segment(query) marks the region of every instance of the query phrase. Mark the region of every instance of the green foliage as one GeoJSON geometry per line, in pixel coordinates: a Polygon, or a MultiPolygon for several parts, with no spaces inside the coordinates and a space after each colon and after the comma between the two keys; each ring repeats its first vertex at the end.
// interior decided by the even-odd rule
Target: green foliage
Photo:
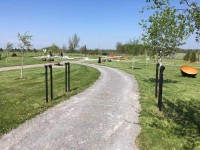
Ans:
{"type": "Polygon", "coordinates": [[[116,45],[116,50],[119,52],[117,53],[124,54],[126,53],[126,51],[123,44],[121,42],[117,42],[116,45]]]}
{"type": "Polygon", "coordinates": [[[18,34],[18,39],[20,42],[20,44],[18,46],[20,47],[22,56],[21,63],[21,73],[20,77],[22,80],[23,76],[23,71],[24,59],[24,55],[25,49],[28,49],[32,46],[30,40],[32,40],[32,36],[30,34],[29,36],[27,32],[25,33],[23,34],[25,35],[23,35],[19,33],[18,34]]]}
{"type": "Polygon", "coordinates": [[[179,24],[182,24],[181,27],[184,31],[189,32],[189,34],[193,33],[196,34],[196,40],[197,42],[200,41],[200,6],[197,2],[193,1],[193,2],[186,0],[179,0],[180,4],[181,7],[176,7],[172,5],[171,6],[170,0],[147,0],[145,1],[149,3],[152,4],[146,7],[148,8],[143,8],[141,12],[144,12],[145,9],[150,10],[152,9],[155,10],[161,11],[166,9],[171,8],[176,11],[175,13],[178,18],[178,20],[177,20],[179,24]]]}
{"type": "Polygon", "coordinates": [[[183,59],[183,60],[192,62],[196,62],[197,60],[197,56],[195,51],[192,51],[188,50],[185,55],[183,59]]]}
{"type": "Polygon", "coordinates": [[[88,54],[88,51],[86,45],[84,45],[84,46],[80,48],[80,51],[83,55],[84,53],[86,58],[86,54],[88,54]]]}
{"type": "Polygon", "coordinates": [[[62,48],[62,49],[65,53],[67,50],[67,48],[65,44],[64,44],[62,48]]]}
{"type": "Polygon", "coordinates": [[[183,56],[183,60],[188,61],[190,60],[190,55],[191,51],[187,51],[184,57],[183,56]]]}
{"type": "Polygon", "coordinates": [[[173,53],[177,47],[185,43],[183,41],[193,33],[196,33],[196,40],[199,41],[200,32],[199,27],[199,15],[200,9],[197,3],[193,3],[189,4],[187,0],[182,0],[180,1],[180,5],[186,4],[189,8],[181,9],[177,8],[171,5],[170,0],[147,0],[147,2],[151,5],[149,5],[141,10],[142,14],[145,10],[152,10],[155,12],[147,19],[149,20],[142,20],[140,24],[144,30],[144,34],[142,36],[142,40],[143,40],[145,44],[149,45],[151,48],[151,53],[153,54],[158,53],[161,51],[165,52],[166,51],[173,53]]]}
{"type": "Polygon", "coordinates": [[[197,60],[196,52],[194,51],[192,51],[190,57],[190,61],[192,62],[196,62],[197,60]]]}
{"type": "Polygon", "coordinates": [[[7,51],[9,51],[13,49],[13,43],[8,42],[6,48],[7,51]]]}
{"type": "Polygon", "coordinates": [[[23,35],[19,33],[18,34],[18,39],[20,42],[21,43],[17,46],[21,47],[19,48],[23,50],[28,49],[32,46],[30,41],[32,40],[32,35],[28,35],[27,31],[26,33],[23,34],[23,35]]]}
{"type": "Polygon", "coordinates": [[[55,54],[56,53],[60,52],[60,48],[55,44],[54,43],[47,49],[50,51],[55,54]]]}
{"type": "Polygon", "coordinates": [[[136,39],[134,38],[133,40],[129,39],[129,41],[125,44],[120,43],[122,42],[117,42],[116,44],[116,48],[118,52],[124,54],[128,54],[134,56],[141,54],[144,54],[145,52],[146,46],[140,43],[142,42],[138,39],[136,39]]]}

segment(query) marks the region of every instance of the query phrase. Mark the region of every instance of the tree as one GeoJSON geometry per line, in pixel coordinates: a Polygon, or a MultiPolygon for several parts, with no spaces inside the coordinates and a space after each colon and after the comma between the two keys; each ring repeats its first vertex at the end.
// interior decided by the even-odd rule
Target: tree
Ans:
{"type": "Polygon", "coordinates": [[[67,48],[65,44],[64,43],[62,48],[63,52],[66,52],[67,50],[67,48]]]}
{"type": "Polygon", "coordinates": [[[59,52],[60,50],[60,48],[54,43],[47,49],[50,51],[54,54],[59,52]]]}
{"type": "Polygon", "coordinates": [[[84,54],[85,54],[85,56],[85,58],[87,53],[88,55],[88,51],[86,45],[84,45],[84,46],[80,48],[81,53],[84,54]]]}
{"type": "Polygon", "coordinates": [[[139,54],[143,54],[142,50],[143,52],[143,48],[144,49],[142,44],[140,44],[140,40],[139,39],[135,39],[135,37],[133,40],[129,39],[129,40],[130,41],[123,45],[123,46],[127,53],[131,55],[135,56],[139,54]]]}
{"type": "Polygon", "coordinates": [[[188,50],[183,58],[183,60],[188,61],[190,60],[190,56],[191,52],[188,50]]]}
{"type": "Polygon", "coordinates": [[[13,48],[13,43],[8,42],[6,48],[7,53],[5,54],[7,54],[6,59],[6,64],[8,60],[8,51],[11,51],[13,48]]]}
{"type": "MultiPolygon", "coordinates": [[[[178,21],[184,23],[185,25],[184,31],[185,30],[189,30],[190,34],[196,33],[196,41],[199,42],[200,40],[200,6],[197,2],[193,1],[194,2],[190,2],[187,0],[179,0],[180,6],[180,8],[175,7],[170,4],[170,0],[146,0],[147,3],[151,3],[151,5],[147,7],[148,10],[152,9],[159,10],[165,10],[167,5],[167,8],[171,8],[172,10],[176,10],[176,15],[177,15],[179,19],[178,21]]],[[[144,10],[143,8],[142,12],[144,10]]]]}
{"type": "Polygon", "coordinates": [[[190,61],[192,62],[196,62],[197,60],[196,52],[194,51],[192,51],[190,57],[190,61]]]}
{"type": "Polygon", "coordinates": [[[73,52],[74,50],[75,52],[75,49],[80,45],[78,45],[80,40],[80,36],[79,38],[75,33],[74,35],[71,39],[70,37],[68,42],[69,44],[69,50],[73,52]]]}
{"type": "Polygon", "coordinates": [[[21,57],[22,55],[21,64],[21,73],[20,77],[22,80],[23,76],[23,72],[24,58],[24,52],[25,50],[30,48],[32,46],[30,40],[32,40],[32,35],[29,35],[27,32],[23,34],[23,35],[19,33],[18,34],[18,39],[20,43],[18,46],[20,47],[21,51],[21,57]]]}
{"type": "Polygon", "coordinates": [[[125,53],[125,50],[123,44],[121,42],[117,42],[116,45],[116,50],[120,53],[125,53]]]}
{"type": "MultiPolygon", "coordinates": [[[[189,11],[189,9],[178,9],[174,7],[171,6],[169,0],[147,0],[147,2],[151,2],[152,5],[147,7],[146,9],[149,10],[155,10],[154,14],[149,17],[148,20],[142,20],[141,24],[144,31],[144,33],[142,36],[142,40],[143,40],[145,44],[149,45],[154,52],[152,53],[164,54],[167,52],[168,54],[173,53],[176,48],[177,47],[184,44],[184,40],[191,34],[196,30],[196,34],[199,35],[199,28],[198,24],[196,27],[196,22],[194,19],[194,17],[197,21],[197,15],[198,11],[195,11],[198,9],[193,9],[189,11]]],[[[180,3],[182,4],[188,1],[184,0],[181,0],[180,3]]],[[[162,55],[160,55],[160,61],[162,65],[162,55]]],[[[192,4],[197,8],[198,8],[196,4],[192,4]]],[[[198,35],[196,38],[197,42],[198,40],[198,35]]],[[[144,8],[142,11],[143,12],[144,8]]]]}

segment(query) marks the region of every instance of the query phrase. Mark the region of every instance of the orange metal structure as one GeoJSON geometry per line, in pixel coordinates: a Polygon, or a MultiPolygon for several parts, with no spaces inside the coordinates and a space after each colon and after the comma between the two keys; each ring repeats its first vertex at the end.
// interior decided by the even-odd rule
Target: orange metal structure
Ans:
{"type": "Polygon", "coordinates": [[[191,66],[182,66],[180,69],[183,76],[194,77],[198,74],[198,70],[195,68],[191,66]]]}

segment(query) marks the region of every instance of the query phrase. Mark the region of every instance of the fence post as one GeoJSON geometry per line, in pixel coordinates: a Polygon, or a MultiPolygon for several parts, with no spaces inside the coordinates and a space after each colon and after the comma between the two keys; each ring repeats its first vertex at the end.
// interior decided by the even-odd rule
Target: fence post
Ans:
{"type": "Polygon", "coordinates": [[[68,91],[70,91],[70,63],[68,61],[68,91]]]}
{"type": "Polygon", "coordinates": [[[101,57],[99,57],[98,63],[101,63],[101,57]]]}
{"type": "Polygon", "coordinates": [[[157,63],[156,66],[156,75],[155,88],[155,95],[156,99],[157,97],[158,93],[157,95],[158,85],[158,73],[159,67],[159,63],[157,63]]]}
{"type": "Polygon", "coordinates": [[[53,98],[53,82],[52,69],[52,65],[49,65],[50,71],[50,87],[51,97],[51,101],[53,98]]]}
{"type": "Polygon", "coordinates": [[[67,92],[67,64],[69,63],[65,63],[65,92],[67,92]]]}
{"type": "Polygon", "coordinates": [[[68,62],[69,63],[65,63],[65,92],[70,91],[70,63],[68,62]]]}
{"type": "Polygon", "coordinates": [[[158,102],[159,111],[163,110],[162,109],[162,95],[163,81],[163,73],[165,69],[164,65],[163,67],[162,65],[160,68],[160,76],[159,85],[159,89],[158,102]]]}
{"type": "Polygon", "coordinates": [[[45,65],[45,78],[46,92],[46,103],[48,103],[48,65],[45,65]]]}

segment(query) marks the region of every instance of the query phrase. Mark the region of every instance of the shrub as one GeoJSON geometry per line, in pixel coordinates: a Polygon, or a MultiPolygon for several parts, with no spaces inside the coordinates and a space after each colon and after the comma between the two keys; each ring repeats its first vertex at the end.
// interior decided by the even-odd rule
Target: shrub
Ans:
{"type": "Polygon", "coordinates": [[[18,54],[14,53],[13,52],[12,57],[17,57],[17,55],[18,54]]]}
{"type": "Polygon", "coordinates": [[[192,51],[190,55],[190,61],[192,62],[196,62],[197,60],[196,52],[194,51],[192,51]]]}
{"type": "Polygon", "coordinates": [[[190,53],[192,52],[188,51],[187,51],[183,59],[183,60],[188,61],[190,60],[190,53]]]}

